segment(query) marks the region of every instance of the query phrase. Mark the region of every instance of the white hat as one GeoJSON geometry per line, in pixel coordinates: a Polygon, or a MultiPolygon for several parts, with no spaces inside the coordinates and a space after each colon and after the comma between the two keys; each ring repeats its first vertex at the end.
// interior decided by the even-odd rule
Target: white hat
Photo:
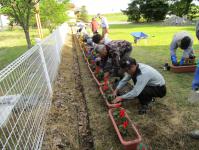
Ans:
{"type": "Polygon", "coordinates": [[[100,53],[105,46],[106,45],[100,44],[97,45],[96,43],[95,50],[97,53],[100,53]]]}

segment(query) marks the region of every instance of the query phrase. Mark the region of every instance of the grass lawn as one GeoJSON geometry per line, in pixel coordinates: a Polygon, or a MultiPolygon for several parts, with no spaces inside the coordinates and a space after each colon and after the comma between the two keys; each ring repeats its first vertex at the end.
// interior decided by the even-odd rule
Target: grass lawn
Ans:
{"type": "MultiPolygon", "coordinates": [[[[17,58],[24,53],[27,49],[26,41],[24,31],[20,29],[16,29],[12,31],[7,30],[5,31],[1,31],[0,34],[0,69],[2,69],[6,66],[11,62],[17,58]]],[[[30,33],[32,44],[34,44],[34,38],[38,37],[37,36],[37,30],[35,29],[30,29],[30,33]]],[[[46,29],[44,29],[44,34],[45,36],[49,34],[49,31],[46,29]]]]}
{"type": "MultiPolygon", "coordinates": [[[[111,13],[109,14],[105,14],[103,15],[107,18],[108,22],[126,22],[128,18],[127,16],[121,13],[111,13]]],[[[96,16],[94,15],[90,15],[89,17],[89,21],[91,21],[92,17],[96,16]]],[[[101,21],[99,20],[98,20],[99,22],[101,21]]]]}
{"type": "MultiPolygon", "coordinates": [[[[167,96],[159,100],[153,104],[152,111],[145,116],[141,116],[137,115],[137,109],[132,107],[134,105],[128,102],[125,107],[126,107],[133,121],[135,121],[139,128],[143,136],[144,141],[153,147],[153,149],[163,150],[164,149],[187,149],[198,150],[198,141],[191,140],[186,134],[190,131],[194,129],[199,129],[199,106],[196,104],[191,104],[187,101],[189,94],[191,90],[191,85],[194,73],[186,73],[178,74],[163,70],[162,67],[165,62],[170,62],[169,47],[171,41],[174,33],[183,30],[190,32],[194,38],[194,50],[195,50],[199,50],[199,45],[197,40],[195,36],[195,26],[162,26],[159,24],[145,24],[137,25],[129,24],[127,25],[110,25],[110,38],[113,40],[124,39],[132,42],[134,48],[132,53],[132,57],[136,58],[138,62],[145,63],[152,66],[160,71],[163,75],[165,77],[167,89],[167,96]],[[141,40],[136,44],[133,43],[133,37],[129,34],[136,31],[141,31],[149,35],[148,40],[141,40]]],[[[182,54],[182,50],[177,50],[178,60],[182,54]]],[[[197,58],[199,58],[199,52],[197,51],[196,54],[197,58]]]]}

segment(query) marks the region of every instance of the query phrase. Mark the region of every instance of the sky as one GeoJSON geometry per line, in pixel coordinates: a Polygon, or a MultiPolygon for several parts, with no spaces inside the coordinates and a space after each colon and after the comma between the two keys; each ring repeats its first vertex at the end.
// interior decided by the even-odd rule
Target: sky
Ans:
{"type": "Polygon", "coordinates": [[[132,0],[71,0],[72,4],[73,2],[77,7],[81,7],[81,6],[85,5],[87,9],[89,14],[105,13],[120,12],[121,9],[126,9],[128,5],[131,1],[132,0]]]}
{"type": "MultiPolygon", "coordinates": [[[[131,1],[132,0],[71,0],[71,2],[75,4],[77,7],[81,7],[81,6],[85,5],[87,9],[89,14],[106,13],[120,12],[121,9],[126,9],[128,5],[131,1]]],[[[198,0],[194,0],[194,3],[198,5],[199,5],[199,4],[198,0]]]]}

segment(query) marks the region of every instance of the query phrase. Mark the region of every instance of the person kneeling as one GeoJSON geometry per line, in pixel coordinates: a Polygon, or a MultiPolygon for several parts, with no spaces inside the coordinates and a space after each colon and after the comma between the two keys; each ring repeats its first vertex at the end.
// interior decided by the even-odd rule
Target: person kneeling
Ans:
{"type": "Polygon", "coordinates": [[[117,97],[111,102],[116,103],[130,99],[134,99],[136,97],[138,98],[141,104],[141,107],[139,111],[139,114],[144,114],[148,108],[148,104],[151,102],[154,97],[158,97],[163,98],[166,94],[166,90],[165,81],[162,75],[155,69],[145,64],[140,63],[136,63],[135,59],[128,57],[130,58],[127,58],[121,62],[121,66],[125,71],[126,72],[124,77],[123,78],[119,83],[114,92],[114,95],[117,97]],[[134,84],[134,88],[130,91],[124,95],[118,96],[117,95],[119,89],[120,89],[131,79],[133,80],[134,84]]]}

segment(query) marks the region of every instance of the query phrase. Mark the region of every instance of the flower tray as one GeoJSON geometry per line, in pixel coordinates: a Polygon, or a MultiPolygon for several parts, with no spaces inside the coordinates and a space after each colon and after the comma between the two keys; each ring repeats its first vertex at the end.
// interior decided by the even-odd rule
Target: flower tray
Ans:
{"type": "Polygon", "coordinates": [[[92,70],[88,61],[87,62],[89,70],[91,73],[93,77],[93,78],[96,82],[98,86],[103,86],[104,84],[104,82],[100,82],[95,75],[95,74],[92,70]]]}
{"type": "Polygon", "coordinates": [[[99,87],[100,92],[103,97],[105,101],[107,106],[109,107],[107,108],[116,108],[121,106],[121,103],[113,104],[110,103],[105,95],[104,91],[103,91],[102,87],[99,87]]]}
{"type": "MultiPolygon", "coordinates": [[[[132,134],[132,139],[130,140],[125,140],[123,136],[121,134],[119,130],[116,122],[113,116],[113,110],[117,108],[111,108],[113,109],[109,109],[109,116],[111,120],[117,134],[119,139],[125,150],[136,150],[138,146],[138,145],[141,141],[142,139],[140,133],[139,133],[137,128],[136,127],[130,119],[127,113],[125,111],[125,116],[127,119],[129,123],[129,128],[132,129],[132,130],[134,134],[133,136],[132,134]]],[[[121,109],[123,109],[122,107],[121,109]]]]}
{"type": "Polygon", "coordinates": [[[184,73],[191,72],[195,72],[196,66],[197,65],[180,66],[177,66],[171,65],[171,71],[175,73],[184,73]]]}

